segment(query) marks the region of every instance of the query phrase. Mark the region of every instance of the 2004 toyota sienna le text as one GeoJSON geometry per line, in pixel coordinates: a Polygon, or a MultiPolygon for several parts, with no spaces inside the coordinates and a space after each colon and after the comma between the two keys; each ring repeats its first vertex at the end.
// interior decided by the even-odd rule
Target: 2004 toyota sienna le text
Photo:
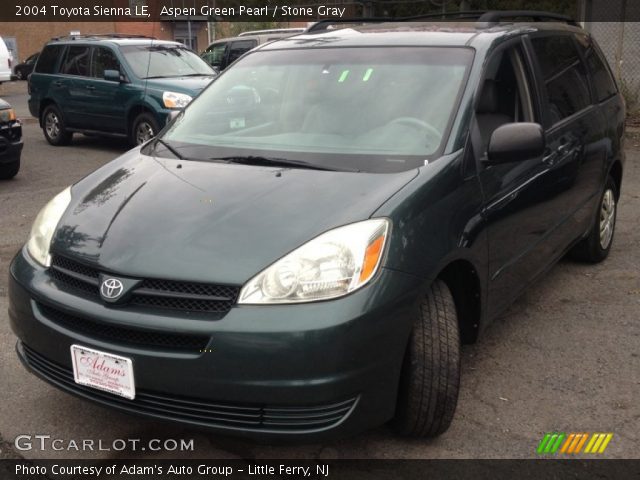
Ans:
{"type": "Polygon", "coordinates": [[[31,372],[65,391],[123,411],[261,439],[290,438],[309,440],[351,434],[390,421],[403,435],[428,436],[443,433],[453,420],[459,388],[460,343],[473,342],[491,319],[567,252],[589,262],[603,261],[611,248],[622,176],[623,102],[601,51],[582,29],[562,21],[511,23],[483,18],[477,23],[380,23],[327,30],[321,24],[304,35],[278,41],[252,51],[221,75],[154,139],[114,160],[57,195],[37,216],[28,243],[16,256],[10,268],[10,317],[20,359],[31,372]]]}

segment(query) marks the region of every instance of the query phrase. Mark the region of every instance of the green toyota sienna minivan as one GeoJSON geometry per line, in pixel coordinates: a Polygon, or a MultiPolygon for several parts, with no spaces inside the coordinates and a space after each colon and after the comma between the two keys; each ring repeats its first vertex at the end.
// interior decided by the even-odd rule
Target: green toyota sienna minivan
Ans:
{"type": "Polygon", "coordinates": [[[29,107],[31,115],[38,118],[46,140],[56,146],[69,144],[74,133],[128,138],[132,145],[142,144],[152,138],[166,123],[172,112],[184,108],[216,75],[213,69],[193,52],[180,43],[140,36],[120,34],[93,34],[54,38],[45,45],[29,78],[29,107]]]}
{"type": "Polygon", "coordinates": [[[20,359],[31,372],[66,392],[123,411],[244,436],[309,440],[352,434],[390,421],[401,434],[430,437],[445,432],[454,418],[460,379],[460,344],[474,341],[489,322],[566,253],[589,262],[604,261],[612,245],[622,175],[624,105],[605,59],[592,38],[567,18],[538,13],[529,23],[512,23],[502,13],[490,12],[473,21],[442,24],[405,22],[331,25],[323,21],[303,35],[280,40],[252,50],[219,76],[153,139],[123,155],[56,195],[36,217],[29,240],[12,262],[9,281],[10,317],[20,359]]]}

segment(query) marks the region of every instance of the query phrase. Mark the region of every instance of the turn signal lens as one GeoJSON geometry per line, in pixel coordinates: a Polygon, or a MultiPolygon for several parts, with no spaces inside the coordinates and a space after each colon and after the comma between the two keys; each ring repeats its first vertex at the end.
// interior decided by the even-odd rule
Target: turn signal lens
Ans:
{"type": "Polygon", "coordinates": [[[367,248],[365,252],[365,257],[359,279],[360,283],[364,283],[370,279],[375,272],[381,256],[384,243],[384,236],[380,236],[372,242],[367,248]]]}

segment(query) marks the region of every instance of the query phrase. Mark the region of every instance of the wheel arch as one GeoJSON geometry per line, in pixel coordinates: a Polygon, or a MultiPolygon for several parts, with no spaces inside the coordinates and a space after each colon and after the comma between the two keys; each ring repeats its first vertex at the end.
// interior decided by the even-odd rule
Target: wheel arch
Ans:
{"type": "Polygon", "coordinates": [[[56,102],[56,101],[51,98],[45,98],[40,102],[38,116],[39,125],[42,129],[43,125],[43,118],[42,118],[44,111],[49,105],[53,105],[60,110],[60,108],[56,102]]]}
{"type": "Polygon", "coordinates": [[[622,176],[623,174],[622,162],[620,160],[616,160],[611,166],[609,170],[609,175],[613,180],[616,186],[616,201],[618,201],[620,197],[621,193],[622,176]]]}
{"type": "Polygon", "coordinates": [[[461,341],[466,344],[473,343],[477,340],[480,328],[482,312],[482,288],[477,269],[470,261],[463,259],[458,259],[452,261],[441,270],[437,277],[445,283],[452,293],[457,310],[461,341]]]}
{"type": "Polygon", "coordinates": [[[148,113],[152,115],[156,118],[156,114],[150,106],[142,104],[137,104],[132,106],[129,110],[127,114],[127,132],[130,132],[133,126],[133,122],[137,116],[143,113],[148,113]]]}

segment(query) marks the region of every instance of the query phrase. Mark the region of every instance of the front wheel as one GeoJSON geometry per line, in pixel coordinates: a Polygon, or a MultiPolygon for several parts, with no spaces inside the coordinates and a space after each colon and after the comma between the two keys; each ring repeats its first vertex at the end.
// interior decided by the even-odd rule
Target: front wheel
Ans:
{"type": "Polygon", "coordinates": [[[400,434],[415,437],[432,437],[444,433],[451,424],[457,404],[460,376],[460,340],[457,311],[451,291],[443,281],[438,280],[433,283],[420,302],[404,361],[394,425],[400,434]]]}
{"type": "Polygon", "coordinates": [[[616,185],[612,178],[608,177],[604,190],[601,196],[595,219],[594,224],[587,237],[574,247],[570,253],[572,258],[582,261],[592,263],[598,263],[606,259],[610,251],[614,236],[617,211],[617,202],[618,194],[616,185]]]}
{"type": "Polygon", "coordinates": [[[135,118],[131,128],[130,139],[130,143],[133,145],[140,145],[146,142],[156,136],[160,129],[156,120],[150,113],[142,113],[135,118]]]}

